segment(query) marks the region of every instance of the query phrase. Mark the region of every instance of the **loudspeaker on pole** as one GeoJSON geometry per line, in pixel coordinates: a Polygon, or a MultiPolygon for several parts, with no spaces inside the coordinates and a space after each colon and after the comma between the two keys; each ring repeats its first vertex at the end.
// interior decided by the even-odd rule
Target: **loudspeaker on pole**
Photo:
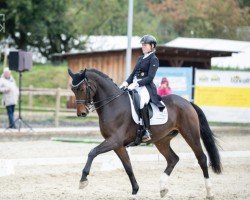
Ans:
{"type": "Polygon", "coordinates": [[[30,52],[26,52],[22,50],[17,50],[19,51],[11,51],[9,54],[9,69],[15,71],[19,72],[30,71],[32,67],[32,53],[30,52]]]}

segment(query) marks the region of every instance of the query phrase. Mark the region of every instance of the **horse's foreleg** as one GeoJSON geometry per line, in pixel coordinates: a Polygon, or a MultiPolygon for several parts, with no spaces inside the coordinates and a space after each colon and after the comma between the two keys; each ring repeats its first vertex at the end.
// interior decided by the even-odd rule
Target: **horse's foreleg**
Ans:
{"type": "Polygon", "coordinates": [[[92,163],[94,158],[98,155],[115,149],[121,146],[123,146],[111,138],[108,139],[104,140],[102,143],[90,151],[88,155],[88,159],[86,164],[82,172],[82,176],[80,180],[79,190],[80,189],[82,189],[87,186],[88,182],[87,177],[89,174],[91,166],[92,163]]]}
{"type": "Polygon", "coordinates": [[[139,187],[135,178],[131,164],[129,156],[127,151],[125,147],[122,147],[114,150],[116,154],[117,154],[121,161],[124,167],[126,172],[129,177],[132,187],[132,196],[134,199],[139,189],[139,187]]]}
{"type": "Polygon", "coordinates": [[[174,152],[171,148],[170,145],[170,141],[168,138],[168,140],[164,142],[164,141],[159,142],[155,143],[155,144],[157,148],[164,157],[166,158],[167,162],[167,167],[164,172],[161,176],[159,183],[160,185],[160,196],[163,197],[167,194],[168,190],[168,180],[171,173],[175,166],[179,160],[179,158],[174,152]]]}

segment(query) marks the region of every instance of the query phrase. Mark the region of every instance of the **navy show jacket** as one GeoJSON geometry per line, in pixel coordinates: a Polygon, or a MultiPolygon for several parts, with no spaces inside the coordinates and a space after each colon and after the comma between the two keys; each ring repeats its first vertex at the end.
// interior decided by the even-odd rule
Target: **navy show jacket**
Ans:
{"type": "Polygon", "coordinates": [[[142,80],[138,81],[139,87],[146,86],[150,96],[150,100],[161,110],[162,110],[166,107],[160,103],[161,98],[158,94],[157,96],[157,90],[155,85],[153,82],[156,72],[159,66],[159,61],[155,54],[156,53],[151,53],[149,56],[144,59],[143,60],[143,55],[138,58],[137,62],[133,71],[130,75],[126,81],[129,85],[130,84],[133,82],[133,79],[136,75],[137,79],[141,79],[142,80]]]}

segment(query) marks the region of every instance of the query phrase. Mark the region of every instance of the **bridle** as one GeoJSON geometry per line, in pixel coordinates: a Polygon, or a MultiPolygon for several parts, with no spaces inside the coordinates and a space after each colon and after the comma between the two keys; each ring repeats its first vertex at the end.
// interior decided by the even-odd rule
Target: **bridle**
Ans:
{"type": "Polygon", "coordinates": [[[83,80],[76,85],[73,85],[72,83],[72,88],[78,88],[84,84],[86,84],[86,99],[77,99],[75,100],[76,104],[85,104],[85,105],[87,108],[87,110],[92,112],[99,109],[103,107],[111,102],[116,99],[123,94],[124,94],[125,91],[122,92],[118,94],[113,95],[102,100],[97,101],[93,101],[93,98],[91,96],[91,90],[93,93],[98,88],[94,85],[96,84],[92,84],[95,88],[95,90],[91,87],[92,80],[90,82],[86,76],[83,80]],[[93,106],[96,104],[101,103],[104,102],[105,102],[101,105],[97,107],[93,106]],[[108,101],[106,102],[104,101],[108,101]]]}
{"type": "Polygon", "coordinates": [[[91,89],[94,92],[93,88],[91,88],[90,83],[87,78],[84,78],[83,80],[76,85],[72,85],[72,88],[76,88],[80,87],[83,83],[86,83],[86,100],[78,99],[75,100],[76,104],[91,104],[92,100],[91,95],[91,89]]]}

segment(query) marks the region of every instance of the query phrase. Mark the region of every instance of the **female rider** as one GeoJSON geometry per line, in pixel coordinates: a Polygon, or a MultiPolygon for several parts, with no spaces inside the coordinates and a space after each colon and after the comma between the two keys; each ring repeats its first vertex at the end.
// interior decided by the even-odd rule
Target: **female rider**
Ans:
{"type": "Polygon", "coordinates": [[[142,49],[143,55],[138,58],[136,65],[133,71],[126,81],[121,84],[120,88],[128,87],[128,90],[137,90],[140,97],[140,117],[143,122],[144,134],[142,138],[142,142],[146,142],[151,140],[149,128],[150,128],[150,121],[148,113],[148,105],[149,101],[153,102],[161,111],[166,107],[160,103],[161,98],[157,94],[157,90],[155,85],[153,82],[156,72],[159,66],[159,61],[155,54],[157,42],[155,38],[151,35],[144,35],[141,39],[140,43],[142,44],[142,49]]]}

